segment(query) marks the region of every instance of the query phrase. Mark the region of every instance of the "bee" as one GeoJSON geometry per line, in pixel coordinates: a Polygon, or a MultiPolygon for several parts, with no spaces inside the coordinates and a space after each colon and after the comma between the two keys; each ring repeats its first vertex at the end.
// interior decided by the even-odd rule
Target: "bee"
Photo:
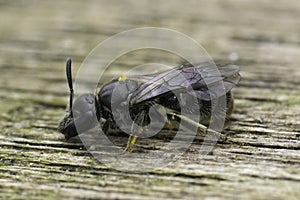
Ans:
{"type": "MultiPolygon", "coordinates": [[[[105,121],[101,127],[105,134],[111,128],[128,128],[130,132],[126,150],[130,151],[137,138],[143,131],[139,127],[146,127],[153,119],[148,115],[151,111],[151,107],[155,104],[159,105],[165,109],[167,118],[165,128],[173,128],[171,121],[178,121],[183,120],[201,127],[209,125],[212,113],[212,103],[224,96],[226,100],[225,113],[225,123],[227,123],[233,110],[233,97],[231,91],[232,88],[239,83],[241,77],[239,73],[239,67],[235,65],[217,65],[217,68],[212,68],[210,64],[205,62],[196,65],[188,64],[183,64],[177,67],[162,72],[145,75],[141,75],[126,77],[121,76],[113,79],[109,82],[98,89],[94,94],[90,93],[83,94],[76,99],[73,104],[74,89],[73,88],[71,68],[71,58],[66,61],[66,72],[70,93],[69,111],[59,124],[58,129],[67,139],[74,137],[96,126],[100,120],[105,121]],[[181,115],[181,111],[191,114],[201,113],[199,122],[192,121],[181,115]],[[219,77],[216,79],[216,69],[219,73],[219,77]],[[217,87],[222,81],[222,87],[217,87]]],[[[158,108],[156,112],[157,120],[164,120],[161,113],[158,108]]]]}

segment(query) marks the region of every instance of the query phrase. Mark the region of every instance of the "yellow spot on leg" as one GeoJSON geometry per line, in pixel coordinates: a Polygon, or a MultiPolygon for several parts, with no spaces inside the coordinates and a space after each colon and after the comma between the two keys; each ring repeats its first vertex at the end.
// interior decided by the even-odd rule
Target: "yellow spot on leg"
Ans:
{"type": "Polygon", "coordinates": [[[134,135],[130,143],[132,145],[134,145],[136,143],[137,137],[138,136],[134,135]]]}
{"type": "Polygon", "coordinates": [[[171,130],[175,129],[177,127],[175,123],[173,122],[172,124],[172,121],[168,120],[165,124],[165,128],[171,130]]]}
{"type": "Polygon", "coordinates": [[[133,147],[137,140],[138,135],[137,137],[137,135],[132,136],[131,134],[128,139],[127,145],[124,151],[131,152],[133,152],[133,147]]]}

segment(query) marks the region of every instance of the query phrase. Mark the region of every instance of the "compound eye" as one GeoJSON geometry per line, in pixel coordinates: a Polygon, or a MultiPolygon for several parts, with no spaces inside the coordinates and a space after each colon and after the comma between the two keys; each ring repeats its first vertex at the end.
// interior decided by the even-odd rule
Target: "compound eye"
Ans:
{"type": "Polygon", "coordinates": [[[91,94],[84,94],[80,96],[76,100],[73,105],[73,111],[76,117],[76,114],[81,114],[91,110],[94,109],[94,105],[95,101],[94,96],[91,94]]]}
{"type": "Polygon", "coordinates": [[[79,110],[75,109],[73,109],[73,112],[75,116],[79,116],[81,113],[79,110]]]}
{"type": "Polygon", "coordinates": [[[93,99],[92,95],[88,95],[87,97],[86,95],[85,101],[90,104],[94,104],[94,97],[93,99]]]}

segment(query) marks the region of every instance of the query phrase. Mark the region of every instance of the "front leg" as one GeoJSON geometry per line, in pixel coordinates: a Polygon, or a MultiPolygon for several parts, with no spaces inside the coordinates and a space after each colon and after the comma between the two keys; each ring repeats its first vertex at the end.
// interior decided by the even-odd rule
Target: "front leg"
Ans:
{"type": "Polygon", "coordinates": [[[138,135],[142,134],[143,132],[146,128],[144,125],[145,125],[147,115],[146,111],[140,111],[135,117],[131,127],[131,133],[128,139],[126,149],[125,147],[125,151],[132,152],[133,152],[133,150],[134,144],[135,144],[138,137],[138,135]]]}
{"type": "Polygon", "coordinates": [[[102,129],[105,135],[106,134],[107,134],[109,130],[113,125],[114,121],[113,123],[113,120],[110,118],[106,120],[103,125],[102,129]]]}

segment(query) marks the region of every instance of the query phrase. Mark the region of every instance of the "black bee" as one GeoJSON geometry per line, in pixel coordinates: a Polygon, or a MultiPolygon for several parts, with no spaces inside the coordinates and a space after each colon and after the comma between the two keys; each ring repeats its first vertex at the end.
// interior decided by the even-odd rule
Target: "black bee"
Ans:
{"type": "MultiPolygon", "coordinates": [[[[58,130],[68,139],[86,131],[96,126],[100,120],[106,120],[102,128],[105,133],[112,127],[123,130],[127,128],[131,133],[129,143],[134,143],[138,135],[143,131],[134,127],[145,127],[153,120],[149,115],[151,108],[155,103],[165,108],[167,117],[166,124],[169,125],[171,120],[179,121],[183,119],[179,113],[183,112],[191,114],[196,113],[200,113],[200,121],[195,123],[208,126],[210,122],[212,103],[222,97],[226,97],[226,106],[224,111],[226,114],[226,122],[228,121],[233,109],[233,98],[230,90],[240,81],[239,67],[234,65],[217,65],[217,69],[211,67],[211,64],[206,62],[196,65],[184,64],[172,69],[163,72],[137,76],[128,77],[117,77],[97,90],[94,94],[88,93],[81,95],[73,104],[73,89],[71,71],[71,59],[68,59],[66,65],[66,71],[68,83],[70,90],[70,106],[69,111],[59,125],[58,130]],[[219,74],[219,78],[216,74],[217,70],[219,74]]],[[[165,120],[158,108],[156,112],[156,120],[165,120]]]]}

